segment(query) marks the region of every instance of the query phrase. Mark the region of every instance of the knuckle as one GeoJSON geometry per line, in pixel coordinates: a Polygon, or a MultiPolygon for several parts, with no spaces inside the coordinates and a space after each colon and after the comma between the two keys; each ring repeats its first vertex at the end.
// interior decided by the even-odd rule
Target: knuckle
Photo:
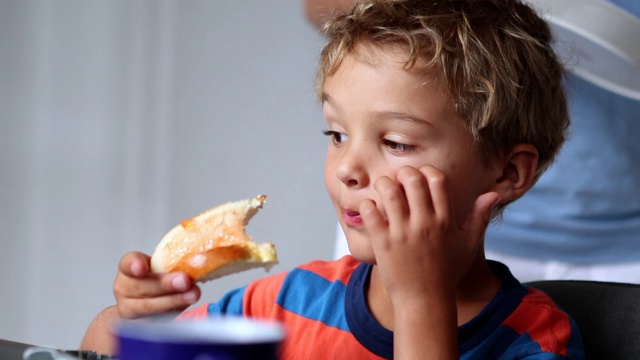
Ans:
{"type": "Polygon", "coordinates": [[[432,186],[446,186],[446,185],[448,181],[446,176],[442,173],[438,172],[439,173],[434,173],[429,175],[428,178],[429,184],[432,186]]]}
{"type": "Polygon", "coordinates": [[[373,207],[371,204],[365,204],[361,209],[361,216],[363,216],[367,218],[371,218],[376,215],[376,212],[377,210],[374,205],[373,207]]]}
{"type": "Polygon", "coordinates": [[[405,186],[412,187],[416,187],[423,186],[425,182],[424,177],[420,174],[413,172],[413,173],[406,175],[406,177],[404,181],[405,185],[405,186]]]}
{"type": "Polygon", "coordinates": [[[386,179],[381,179],[377,182],[376,186],[378,191],[382,196],[384,198],[388,200],[396,200],[401,196],[401,192],[399,187],[394,184],[388,179],[384,178],[386,179]]]}
{"type": "Polygon", "coordinates": [[[139,301],[138,309],[138,314],[142,315],[151,314],[155,312],[155,308],[154,303],[152,300],[148,299],[142,299],[140,300],[139,301]]]}
{"type": "Polygon", "coordinates": [[[119,317],[123,319],[131,319],[135,317],[135,311],[132,310],[130,303],[130,301],[119,301],[117,304],[116,309],[119,317]]]}
{"type": "Polygon", "coordinates": [[[116,280],[114,283],[113,288],[113,292],[116,297],[121,297],[125,295],[126,293],[126,286],[121,282],[123,281],[116,280]]]}
{"type": "Polygon", "coordinates": [[[405,166],[399,170],[398,176],[398,180],[406,187],[421,187],[426,185],[425,175],[419,171],[411,167],[405,166]]]}
{"type": "Polygon", "coordinates": [[[121,287],[119,286],[114,286],[113,288],[113,292],[116,298],[117,299],[123,297],[123,292],[121,287]]]}

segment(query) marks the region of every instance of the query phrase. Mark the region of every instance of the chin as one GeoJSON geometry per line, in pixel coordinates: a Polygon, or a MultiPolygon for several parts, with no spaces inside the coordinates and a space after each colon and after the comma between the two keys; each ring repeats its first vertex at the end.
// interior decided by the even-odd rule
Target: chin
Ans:
{"type": "Polygon", "coordinates": [[[355,234],[351,233],[352,234],[347,233],[348,246],[352,257],[361,262],[369,264],[376,264],[374,253],[368,238],[357,232],[355,234]]]}
{"type": "Polygon", "coordinates": [[[355,259],[362,263],[373,265],[376,265],[375,257],[373,256],[358,256],[358,254],[352,254],[351,256],[355,259]]]}

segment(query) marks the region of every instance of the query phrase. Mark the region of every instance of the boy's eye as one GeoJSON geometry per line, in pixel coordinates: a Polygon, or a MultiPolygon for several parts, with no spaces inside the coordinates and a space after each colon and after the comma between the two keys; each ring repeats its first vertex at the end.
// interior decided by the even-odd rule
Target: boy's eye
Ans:
{"type": "Polygon", "coordinates": [[[323,131],[324,135],[331,137],[334,144],[339,144],[347,140],[348,136],[345,134],[330,130],[325,130],[327,131],[323,131]]]}
{"type": "Polygon", "coordinates": [[[392,151],[401,153],[413,150],[415,146],[404,144],[398,143],[394,141],[388,140],[384,140],[384,145],[392,151]]]}

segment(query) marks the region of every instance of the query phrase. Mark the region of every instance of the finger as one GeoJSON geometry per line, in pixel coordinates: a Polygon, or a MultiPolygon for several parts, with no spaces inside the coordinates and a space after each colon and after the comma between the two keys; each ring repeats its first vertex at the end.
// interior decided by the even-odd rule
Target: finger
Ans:
{"type": "Polygon", "coordinates": [[[199,287],[195,286],[186,292],[182,293],[168,295],[151,298],[137,299],[124,299],[118,303],[118,311],[121,317],[127,319],[137,318],[145,316],[169,312],[182,311],[199,300],[201,295],[201,291],[199,287]]]}
{"type": "Polygon", "coordinates": [[[410,216],[415,219],[422,221],[428,216],[433,213],[433,208],[430,190],[425,174],[417,169],[407,166],[401,169],[398,173],[398,181],[401,183],[406,195],[410,216]]]}
{"type": "Polygon", "coordinates": [[[114,293],[117,299],[122,298],[139,298],[156,297],[168,294],[184,292],[190,289],[194,284],[192,279],[186,274],[182,272],[174,272],[176,273],[158,274],[149,274],[143,278],[137,278],[126,276],[117,276],[114,285],[114,293]]]}
{"type": "Polygon", "coordinates": [[[482,238],[491,218],[491,211],[500,202],[500,197],[498,193],[494,192],[489,192],[479,196],[469,214],[461,227],[461,230],[471,247],[475,249],[479,244],[482,238]]]}
{"type": "Polygon", "coordinates": [[[425,166],[420,169],[420,171],[424,176],[428,185],[429,196],[432,204],[433,210],[440,220],[451,218],[451,210],[453,207],[448,186],[448,182],[446,176],[439,170],[431,166],[425,166]]]}
{"type": "Polygon", "coordinates": [[[409,209],[405,194],[400,184],[390,179],[389,177],[383,176],[376,180],[374,187],[376,191],[380,194],[380,204],[389,225],[393,227],[396,226],[403,226],[403,221],[408,218],[409,213],[409,209]]]}
{"type": "Polygon", "coordinates": [[[359,211],[362,218],[364,224],[370,233],[378,234],[384,231],[387,225],[387,222],[377,207],[375,201],[368,199],[363,201],[362,201],[359,207],[359,211]]]}
{"type": "Polygon", "coordinates": [[[123,274],[127,276],[134,277],[143,277],[147,275],[150,271],[150,263],[151,257],[143,253],[139,252],[129,252],[123,256],[118,265],[118,271],[123,274]]]}

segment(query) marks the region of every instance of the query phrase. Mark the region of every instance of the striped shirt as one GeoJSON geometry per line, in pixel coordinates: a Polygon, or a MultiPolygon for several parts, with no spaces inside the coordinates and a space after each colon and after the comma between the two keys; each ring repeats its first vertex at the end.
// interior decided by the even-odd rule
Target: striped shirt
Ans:
{"type": "MultiPolygon", "coordinates": [[[[226,294],[218,302],[206,304],[183,313],[180,318],[202,318],[223,314],[273,319],[283,322],[288,336],[282,347],[281,359],[384,359],[393,357],[393,333],[376,322],[366,304],[366,286],[372,265],[362,264],[349,255],[333,262],[315,261],[296,268],[288,273],[282,273],[261,279],[226,294]]],[[[584,359],[582,344],[576,324],[567,314],[558,309],[551,299],[541,291],[521,285],[511,274],[507,267],[498,262],[490,261],[490,266],[503,283],[493,300],[472,320],[459,327],[460,359],[584,359]]]]}

